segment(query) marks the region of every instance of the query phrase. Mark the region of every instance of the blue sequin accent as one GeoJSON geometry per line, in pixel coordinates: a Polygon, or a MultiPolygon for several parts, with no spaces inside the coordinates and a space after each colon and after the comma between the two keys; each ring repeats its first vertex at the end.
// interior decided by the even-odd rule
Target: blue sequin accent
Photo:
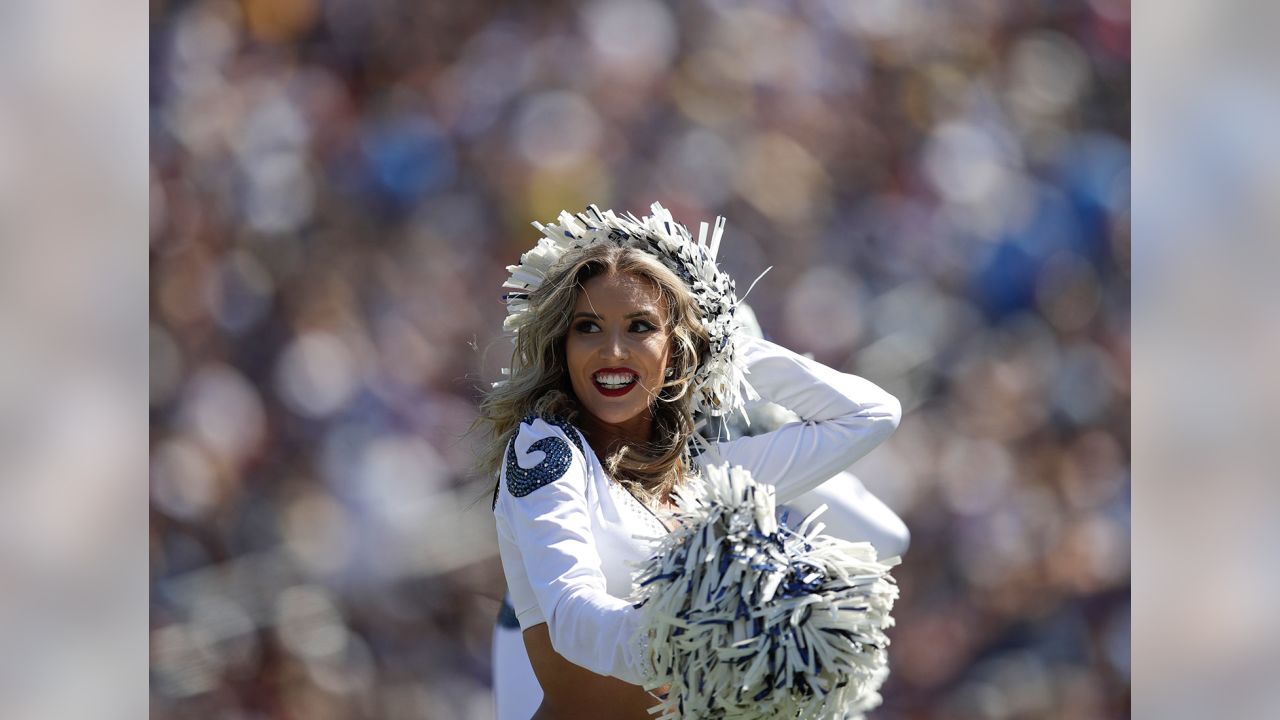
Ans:
{"type": "MultiPolygon", "coordinates": [[[[535,467],[526,469],[517,462],[514,437],[508,446],[506,456],[506,474],[508,491],[515,497],[522,497],[541,487],[557,480],[565,474],[572,461],[572,453],[568,443],[558,437],[547,437],[534,442],[529,448],[529,452],[540,451],[546,456],[535,467]]],[[[580,452],[585,452],[577,431],[570,423],[558,418],[544,418],[545,422],[560,428],[580,452]]],[[[521,420],[521,425],[531,424],[538,417],[531,415],[521,420]]]]}

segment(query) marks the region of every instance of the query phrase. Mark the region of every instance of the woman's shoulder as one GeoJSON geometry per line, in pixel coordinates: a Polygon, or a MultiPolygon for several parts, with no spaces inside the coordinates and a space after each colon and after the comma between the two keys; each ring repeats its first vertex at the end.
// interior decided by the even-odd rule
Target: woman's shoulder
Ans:
{"type": "Polygon", "coordinates": [[[516,430],[512,435],[512,446],[521,435],[532,442],[554,435],[557,430],[578,448],[579,452],[585,453],[585,438],[573,422],[562,416],[531,413],[520,420],[516,430]]]}
{"type": "Polygon", "coordinates": [[[568,472],[573,464],[573,455],[571,447],[576,446],[579,453],[585,458],[585,442],[581,434],[572,423],[565,418],[530,414],[521,420],[507,447],[504,466],[507,488],[512,495],[518,498],[528,495],[537,489],[558,480],[568,472]],[[542,455],[529,455],[536,452],[542,455]]]}

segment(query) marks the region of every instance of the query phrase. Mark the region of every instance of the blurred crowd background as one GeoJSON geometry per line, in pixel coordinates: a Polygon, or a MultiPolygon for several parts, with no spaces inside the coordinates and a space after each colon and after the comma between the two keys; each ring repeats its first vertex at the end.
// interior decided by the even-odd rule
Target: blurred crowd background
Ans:
{"type": "Polygon", "coordinates": [[[906,413],[898,433],[853,469],[905,521],[913,538],[903,565],[882,719],[1128,718],[1130,683],[1129,531],[1129,6],[1127,1],[728,0],[507,3],[380,0],[152,0],[151,44],[150,418],[152,718],[491,718],[490,639],[504,585],[487,497],[493,479],[474,475],[467,428],[483,391],[509,358],[499,289],[509,265],[538,237],[528,223],[591,204],[643,214],[658,200],[691,228],[719,214],[729,218],[721,258],[741,287],[772,265],[749,298],[768,337],[832,366],[866,376],[902,398],[906,413]]]}

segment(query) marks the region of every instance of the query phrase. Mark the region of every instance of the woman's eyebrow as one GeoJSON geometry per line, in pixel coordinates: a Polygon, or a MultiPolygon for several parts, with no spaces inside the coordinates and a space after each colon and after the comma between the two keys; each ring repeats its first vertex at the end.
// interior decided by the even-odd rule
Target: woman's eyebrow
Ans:
{"type": "MultiPolygon", "coordinates": [[[[658,317],[655,311],[646,309],[629,313],[623,319],[629,319],[639,317],[654,318],[658,317]]],[[[601,319],[601,316],[593,312],[580,311],[572,315],[574,319],[578,318],[601,319]]]]}

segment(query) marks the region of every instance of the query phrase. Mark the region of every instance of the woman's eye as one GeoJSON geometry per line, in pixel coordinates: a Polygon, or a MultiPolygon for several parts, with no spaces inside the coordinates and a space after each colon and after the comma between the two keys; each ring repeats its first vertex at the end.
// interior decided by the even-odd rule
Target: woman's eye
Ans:
{"type": "Polygon", "coordinates": [[[591,333],[598,332],[598,327],[593,321],[583,321],[578,323],[575,329],[581,333],[591,333]]]}
{"type": "Polygon", "coordinates": [[[648,332],[655,329],[653,325],[645,321],[638,320],[633,322],[632,327],[632,332],[648,332]]]}

